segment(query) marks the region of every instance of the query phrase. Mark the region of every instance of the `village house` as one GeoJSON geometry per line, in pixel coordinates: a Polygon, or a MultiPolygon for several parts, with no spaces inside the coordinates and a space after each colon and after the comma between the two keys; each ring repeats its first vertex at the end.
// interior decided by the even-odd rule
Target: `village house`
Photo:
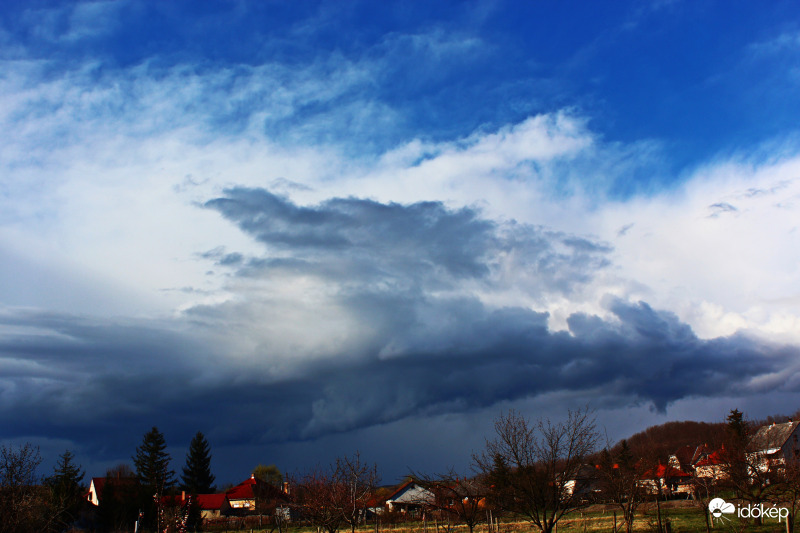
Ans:
{"type": "Polygon", "coordinates": [[[771,424],[763,426],[754,434],[750,442],[750,456],[760,471],[766,472],[774,468],[780,468],[788,461],[800,458],[800,443],[798,443],[798,434],[800,427],[800,421],[791,421],[780,424],[771,424]]]}
{"type": "Polygon", "coordinates": [[[434,502],[434,495],[429,491],[411,479],[403,484],[386,499],[386,505],[389,512],[395,512],[408,513],[412,515],[419,514],[423,507],[434,502]]]}
{"type": "Polygon", "coordinates": [[[197,495],[197,503],[201,511],[201,518],[204,520],[210,520],[217,519],[226,514],[230,508],[229,502],[225,493],[220,493],[218,494],[201,494],[197,495]]]}
{"type": "Polygon", "coordinates": [[[85,496],[86,500],[95,506],[99,506],[100,500],[100,494],[103,489],[105,482],[105,478],[103,477],[101,478],[92,478],[89,487],[89,489],[85,496]]]}
{"type": "Polygon", "coordinates": [[[705,443],[698,446],[692,445],[683,446],[670,455],[668,461],[668,465],[688,473],[694,472],[698,463],[709,455],[712,451],[708,444],[705,443]]]}
{"type": "Polygon", "coordinates": [[[660,494],[666,497],[681,495],[688,495],[693,494],[692,475],[670,465],[659,464],[654,468],[646,471],[643,475],[639,485],[651,494],[660,494]]]}
{"type": "Polygon", "coordinates": [[[697,462],[695,466],[695,475],[700,478],[715,480],[727,479],[728,476],[725,467],[726,463],[725,458],[725,450],[724,446],[719,449],[709,454],[697,462]]]}
{"type": "Polygon", "coordinates": [[[135,477],[93,477],[90,482],[89,489],[84,495],[84,499],[95,506],[99,506],[104,494],[104,490],[110,490],[117,493],[115,497],[125,497],[118,492],[124,487],[124,493],[129,493],[138,483],[135,477]]]}
{"type": "Polygon", "coordinates": [[[600,476],[600,465],[594,466],[585,464],[580,466],[572,479],[568,479],[564,484],[564,491],[569,497],[574,495],[580,498],[587,498],[594,494],[599,489],[601,481],[600,476]]]}

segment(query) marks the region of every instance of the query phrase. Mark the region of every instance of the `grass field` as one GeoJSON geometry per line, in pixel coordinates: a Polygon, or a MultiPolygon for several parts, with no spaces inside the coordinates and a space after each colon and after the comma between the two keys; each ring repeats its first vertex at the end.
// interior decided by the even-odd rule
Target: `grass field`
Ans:
{"type": "MultiPolygon", "coordinates": [[[[565,515],[557,525],[557,533],[613,532],[615,520],[614,507],[610,505],[597,505],[565,515]]],[[[688,501],[662,502],[662,523],[669,526],[669,533],[706,533],[705,511],[694,502],[688,501]]],[[[761,526],[754,526],[753,521],[735,518],[715,520],[712,526],[712,532],[717,533],[751,532],[770,533],[786,533],[786,524],[767,518],[761,526]]],[[[379,533],[469,533],[465,525],[457,525],[447,528],[433,522],[406,522],[391,524],[380,524],[379,533]]],[[[655,505],[648,504],[641,507],[634,522],[634,531],[644,533],[658,533],[657,516],[655,505]]],[[[498,528],[490,532],[486,523],[477,525],[473,533],[534,533],[538,530],[529,523],[522,521],[501,521],[498,528]]],[[[271,529],[261,529],[242,523],[231,522],[225,526],[207,528],[206,531],[216,532],[251,531],[255,533],[269,533],[271,529]]],[[[317,533],[316,529],[304,527],[288,527],[283,533],[317,533]]],[[[357,528],[357,533],[375,533],[374,524],[357,528]]],[[[619,531],[625,532],[621,512],[616,511],[616,521],[619,531]]],[[[349,533],[349,528],[342,528],[339,533],[349,533]]]]}

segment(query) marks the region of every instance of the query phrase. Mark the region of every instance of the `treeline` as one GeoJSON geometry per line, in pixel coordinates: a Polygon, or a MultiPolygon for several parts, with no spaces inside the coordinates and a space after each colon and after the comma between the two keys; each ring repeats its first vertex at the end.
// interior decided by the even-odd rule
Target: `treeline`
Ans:
{"type": "MultiPolygon", "coordinates": [[[[713,449],[717,449],[725,442],[727,422],[670,421],[662,424],[651,426],[626,438],[621,440],[611,447],[611,451],[618,451],[624,442],[634,453],[653,455],[665,458],[680,448],[687,446],[696,446],[704,444],[713,449]]],[[[775,423],[783,423],[789,420],[800,420],[800,410],[791,415],[777,414],[758,419],[743,419],[751,432],[759,427],[775,423]]]]}
{"type": "MultiPolygon", "coordinates": [[[[498,417],[485,449],[473,455],[474,476],[458,476],[454,471],[433,475],[413,473],[413,481],[423,489],[415,507],[467,526],[470,531],[489,516],[504,514],[528,520],[535,529],[550,533],[565,514],[599,499],[618,506],[627,530],[631,531],[637,505],[656,494],[657,499],[669,492],[669,455],[684,446],[705,445],[706,449],[724,450],[719,479],[704,479],[695,474],[692,479],[696,500],[703,502],[720,489],[752,503],[781,501],[795,487],[800,502],[800,468],[788,464],[780,469],[762,469],[747,446],[758,424],[747,420],[735,409],[723,423],[672,422],[648,428],[612,446],[603,441],[589,410],[569,412],[565,421],[554,423],[547,419],[530,420],[513,410],[498,417]]],[[[174,497],[182,492],[189,496],[216,492],[209,443],[200,431],[192,439],[180,476],[173,470],[164,435],[155,426],[145,434],[131,457],[133,467],[123,463],[107,471],[96,508],[87,504],[85,474],[69,450],[62,453],[51,476],[38,479],[36,472],[43,459],[33,445],[0,446],[0,532],[66,531],[72,527],[96,531],[128,531],[135,524],[139,531],[198,531],[202,526],[197,499],[174,497]]],[[[346,525],[353,530],[370,512],[377,513],[387,495],[378,488],[377,466],[363,462],[358,454],[337,459],[329,468],[318,468],[290,479],[291,496],[279,500],[256,497],[254,512],[271,515],[279,528],[288,517],[331,533],[346,525]]],[[[252,473],[267,486],[283,490],[283,477],[277,467],[258,465],[252,473]]],[[[765,422],[784,422],[790,417],[774,416],[765,422]]]]}
{"type": "Polygon", "coordinates": [[[128,531],[134,526],[139,531],[159,531],[196,530],[200,523],[200,510],[197,505],[187,506],[170,497],[182,491],[189,494],[214,493],[214,478],[210,470],[211,453],[209,445],[203,434],[199,432],[192,439],[179,482],[170,465],[171,460],[163,434],[154,426],[144,437],[132,456],[133,469],[127,464],[120,464],[108,470],[96,497],[100,504],[97,508],[87,502],[86,495],[89,487],[82,467],[76,463],[73,453],[67,449],[59,458],[52,475],[41,478],[36,473],[43,460],[39,449],[29,443],[18,446],[0,446],[0,533],[58,532],[74,530],[109,531],[128,531]]]}
{"type": "Polygon", "coordinates": [[[209,444],[202,432],[198,432],[191,441],[179,483],[175,471],[170,467],[171,459],[164,436],[156,426],[145,434],[140,445],[136,447],[132,460],[134,469],[123,463],[108,471],[98,495],[99,504],[90,526],[99,531],[110,531],[127,530],[131,524],[136,524],[137,530],[173,531],[177,528],[194,530],[201,524],[201,511],[195,499],[180,500],[173,497],[182,492],[190,495],[213,493],[216,489],[214,485],[215,478],[210,469],[211,453],[209,444]]]}

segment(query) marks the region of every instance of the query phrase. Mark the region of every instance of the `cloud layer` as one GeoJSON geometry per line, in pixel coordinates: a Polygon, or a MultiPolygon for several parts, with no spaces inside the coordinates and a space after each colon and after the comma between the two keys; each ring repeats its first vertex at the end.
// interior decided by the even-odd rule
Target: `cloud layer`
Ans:
{"type": "Polygon", "coordinates": [[[222,6],[151,5],[127,1],[0,8],[0,126],[9,133],[0,140],[0,415],[5,438],[72,444],[91,465],[126,460],[140,435],[154,424],[165,427],[170,441],[185,444],[199,428],[207,433],[230,469],[272,460],[255,454],[279,454],[295,464],[323,460],[331,441],[343,449],[375,445],[390,458],[404,446],[397,435],[412,431],[436,443],[442,458],[470,453],[437,434],[430,420],[479,435],[500,408],[518,406],[555,411],[572,402],[589,403],[618,418],[652,409],[652,417],[668,417],[672,409],[714,417],[723,401],[756,408],[798,400],[800,249],[797,211],[800,204],[800,158],[792,111],[782,104],[796,87],[796,29],[770,26],[783,8],[760,9],[752,18],[761,33],[726,32],[725,62],[694,69],[654,54],[631,57],[630,50],[678,50],[688,37],[680,21],[700,24],[706,15],[681,6],[646,9],[620,4],[566,41],[548,32],[559,13],[517,13],[521,6],[459,6],[457,21],[421,6],[409,17],[370,5],[222,6]],[[748,115],[754,73],[769,73],[757,119],[748,115]],[[650,80],[653,57],[668,78],[650,80]],[[673,85],[694,96],[674,103],[673,85]],[[722,110],[722,85],[735,104],[722,110]]]}

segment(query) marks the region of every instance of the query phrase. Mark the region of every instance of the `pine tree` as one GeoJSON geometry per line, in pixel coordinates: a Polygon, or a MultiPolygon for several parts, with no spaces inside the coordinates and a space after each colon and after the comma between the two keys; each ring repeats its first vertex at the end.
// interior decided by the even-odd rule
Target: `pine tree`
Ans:
{"type": "Polygon", "coordinates": [[[63,510],[58,518],[63,524],[69,524],[77,517],[81,504],[81,495],[83,491],[81,484],[85,474],[81,469],[80,465],[75,465],[74,456],[70,450],[66,450],[60,457],[54,468],[54,475],[46,479],[51,488],[54,501],[63,510]]]}
{"type": "Polygon", "coordinates": [[[747,424],[744,420],[743,413],[737,409],[732,409],[727,418],[727,428],[732,438],[742,441],[746,439],[747,433],[747,424]]]}
{"type": "Polygon", "coordinates": [[[621,446],[617,458],[618,465],[622,468],[633,468],[634,464],[634,458],[631,450],[626,439],[621,440],[621,446]]]}
{"type": "Polygon", "coordinates": [[[55,489],[68,493],[80,490],[80,485],[86,472],[81,472],[81,466],[74,463],[74,455],[70,450],[66,450],[60,457],[54,468],[54,475],[48,479],[50,485],[55,489]]]}
{"type": "Polygon", "coordinates": [[[182,483],[182,489],[191,494],[203,494],[215,492],[213,485],[215,478],[211,473],[210,466],[211,458],[210,447],[204,435],[199,430],[192,440],[186,458],[186,464],[183,468],[183,472],[181,477],[182,483]]]}
{"type": "Polygon", "coordinates": [[[154,426],[143,438],[142,444],[136,448],[136,454],[132,457],[140,484],[145,488],[149,490],[151,495],[156,494],[161,495],[175,484],[175,472],[169,469],[169,464],[171,457],[166,451],[166,445],[164,435],[154,426]]]}

